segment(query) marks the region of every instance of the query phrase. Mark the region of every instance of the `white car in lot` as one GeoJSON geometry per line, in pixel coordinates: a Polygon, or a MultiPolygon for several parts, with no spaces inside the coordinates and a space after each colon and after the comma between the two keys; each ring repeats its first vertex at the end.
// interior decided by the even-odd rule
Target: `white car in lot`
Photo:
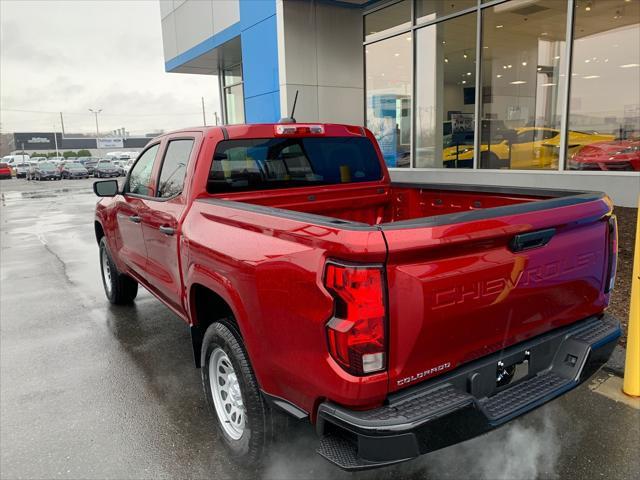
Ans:
{"type": "Polygon", "coordinates": [[[27,175],[31,166],[31,162],[20,162],[22,163],[17,163],[14,168],[16,178],[26,178],[27,175]]]}

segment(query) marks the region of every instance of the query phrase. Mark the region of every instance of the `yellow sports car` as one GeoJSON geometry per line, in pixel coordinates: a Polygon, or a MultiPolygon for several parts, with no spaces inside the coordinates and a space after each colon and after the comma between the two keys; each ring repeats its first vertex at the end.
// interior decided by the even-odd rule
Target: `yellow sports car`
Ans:
{"type": "MultiPolygon", "coordinates": [[[[480,145],[480,168],[542,169],[557,169],[560,140],[560,130],[543,127],[523,127],[515,130],[515,137],[511,143],[507,140],[500,140],[490,145],[484,144],[480,145]]],[[[569,131],[568,146],[570,154],[576,148],[596,142],[610,141],[614,139],[614,135],[605,135],[573,131],[569,131]]],[[[474,153],[472,145],[460,145],[444,149],[443,154],[444,165],[453,164],[457,160],[459,165],[463,161],[472,161],[474,153]]]]}

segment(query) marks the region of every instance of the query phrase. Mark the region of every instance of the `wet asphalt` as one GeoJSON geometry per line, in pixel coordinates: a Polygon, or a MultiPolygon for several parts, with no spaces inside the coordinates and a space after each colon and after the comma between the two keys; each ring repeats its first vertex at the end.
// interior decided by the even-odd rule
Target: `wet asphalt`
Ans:
{"type": "MultiPolygon", "coordinates": [[[[90,190],[92,181],[29,182],[14,179],[0,182],[0,477],[4,479],[24,478],[113,479],[165,478],[431,478],[635,478],[640,469],[640,411],[591,391],[595,383],[591,382],[492,433],[398,466],[351,475],[334,468],[315,454],[316,437],[308,424],[295,424],[272,451],[263,468],[238,467],[228,459],[213,432],[212,415],[208,412],[201,389],[199,372],[193,365],[188,328],[143,288],[132,307],[113,307],[105,299],[99,274],[98,251],[93,232],[93,210],[96,200],[90,190]]],[[[609,374],[601,371],[593,381],[604,381],[609,374]]]]}

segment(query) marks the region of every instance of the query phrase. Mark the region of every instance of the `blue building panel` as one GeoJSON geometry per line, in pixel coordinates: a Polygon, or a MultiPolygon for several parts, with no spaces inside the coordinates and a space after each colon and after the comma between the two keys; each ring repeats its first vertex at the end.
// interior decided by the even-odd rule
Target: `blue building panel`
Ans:
{"type": "Polygon", "coordinates": [[[277,91],[279,87],[278,66],[278,53],[276,19],[275,15],[262,21],[243,31],[241,35],[243,74],[245,98],[277,91]]]}
{"type": "Polygon", "coordinates": [[[247,123],[272,123],[277,122],[280,118],[280,102],[279,91],[276,91],[248,98],[245,98],[245,115],[247,123]]]}
{"type": "Polygon", "coordinates": [[[248,28],[272,16],[276,15],[276,0],[240,0],[240,17],[243,30],[244,29],[248,28]]]}

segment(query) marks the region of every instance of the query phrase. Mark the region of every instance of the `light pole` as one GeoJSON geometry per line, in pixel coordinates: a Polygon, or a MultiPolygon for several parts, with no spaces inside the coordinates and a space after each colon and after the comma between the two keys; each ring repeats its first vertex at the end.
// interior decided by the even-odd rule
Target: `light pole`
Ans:
{"type": "Polygon", "coordinates": [[[96,136],[99,137],[99,135],[98,116],[99,113],[102,112],[102,109],[95,109],[95,110],[90,108],[89,111],[93,113],[95,115],[96,129],[96,136]]]}

